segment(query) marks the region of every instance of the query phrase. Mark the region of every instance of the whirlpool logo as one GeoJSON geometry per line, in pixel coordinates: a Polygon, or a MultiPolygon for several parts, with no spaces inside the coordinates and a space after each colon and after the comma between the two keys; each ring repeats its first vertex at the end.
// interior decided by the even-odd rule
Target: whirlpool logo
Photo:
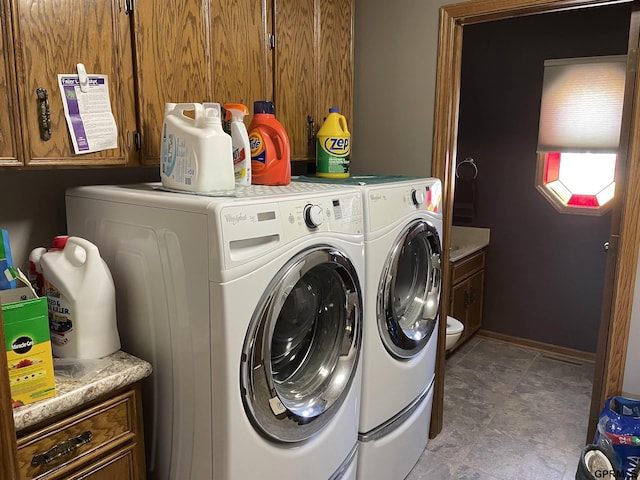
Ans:
{"type": "Polygon", "coordinates": [[[323,143],[323,149],[332,154],[338,156],[345,156],[349,154],[350,150],[350,138],[346,138],[326,137],[323,143]]]}

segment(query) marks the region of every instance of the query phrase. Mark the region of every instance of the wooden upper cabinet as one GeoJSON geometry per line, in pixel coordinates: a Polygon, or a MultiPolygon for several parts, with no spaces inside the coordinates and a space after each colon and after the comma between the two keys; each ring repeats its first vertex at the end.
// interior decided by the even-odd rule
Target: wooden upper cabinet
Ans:
{"type": "Polygon", "coordinates": [[[275,51],[274,76],[276,115],[287,131],[291,145],[291,160],[309,160],[315,158],[315,135],[329,112],[330,107],[338,107],[351,128],[353,87],[353,26],[354,0],[275,0],[275,51]]]}
{"type": "Polygon", "coordinates": [[[245,124],[249,126],[253,111],[253,103],[258,100],[271,100],[273,86],[270,74],[271,62],[267,33],[270,28],[270,6],[254,0],[237,0],[231,3],[227,0],[213,0],[211,12],[213,61],[213,101],[220,103],[240,103],[246,105],[251,113],[245,117],[245,124]]]}
{"type": "Polygon", "coordinates": [[[3,3],[0,9],[0,104],[4,106],[4,114],[0,116],[0,165],[9,164],[19,164],[18,156],[19,132],[18,124],[19,118],[17,110],[18,106],[15,100],[15,61],[12,54],[12,49],[11,25],[7,22],[10,17],[10,11],[7,4],[3,3]]]}
{"type": "Polygon", "coordinates": [[[123,10],[125,2],[115,2],[111,0],[66,0],[62,2],[39,0],[17,0],[12,3],[14,49],[17,80],[17,95],[20,105],[19,111],[23,143],[23,164],[29,165],[125,165],[130,157],[126,146],[131,145],[131,134],[136,130],[130,16],[123,10]],[[118,148],[92,153],[75,155],[67,126],[58,81],[58,74],[77,74],[77,63],[84,64],[88,74],[107,74],[111,106],[118,130],[118,148]],[[41,138],[39,123],[39,106],[36,91],[40,87],[47,91],[51,125],[51,137],[46,140],[41,138]]]}
{"type": "Polygon", "coordinates": [[[203,6],[208,3],[191,0],[175,0],[159,2],[155,0],[139,0],[135,3],[134,22],[139,121],[141,129],[142,164],[159,164],[162,127],[166,103],[201,102],[213,101],[213,76],[226,74],[212,69],[211,52],[211,35],[207,9],[203,6]]]}
{"type": "MultiPolygon", "coordinates": [[[[61,2],[42,0],[8,0],[0,4],[0,100],[10,114],[0,116],[0,165],[33,166],[155,165],[159,164],[165,103],[197,102],[244,103],[252,113],[254,101],[274,100],[276,115],[289,134],[292,160],[315,159],[315,135],[332,106],[338,107],[351,127],[353,79],[353,28],[354,0],[141,0],[68,0],[61,2]],[[77,74],[78,63],[84,64],[87,74],[108,74],[111,106],[118,130],[118,148],[88,154],[75,154],[66,122],[57,74],[77,74]],[[42,138],[40,126],[41,112],[37,91],[39,87],[47,91],[51,129],[50,139],[42,138]]],[[[244,121],[249,126],[250,115],[244,121]]]]}
{"type": "Polygon", "coordinates": [[[274,90],[275,115],[287,131],[291,148],[291,160],[298,160],[313,158],[314,152],[313,122],[317,117],[315,97],[316,80],[318,75],[318,54],[315,23],[315,8],[316,0],[275,0],[275,37],[274,90]]]}
{"type": "Polygon", "coordinates": [[[352,130],[353,111],[354,67],[354,47],[353,43],[354,13],[355,6],[353,0],[324,0],[319,2],[319,31],[318,35],[319,43],[319,70],[317,90],[318,114],[317,128],[319,128],[329,112],[329,107],[338,107],[341,114],[345,116],[349,129],[352,130]]]}

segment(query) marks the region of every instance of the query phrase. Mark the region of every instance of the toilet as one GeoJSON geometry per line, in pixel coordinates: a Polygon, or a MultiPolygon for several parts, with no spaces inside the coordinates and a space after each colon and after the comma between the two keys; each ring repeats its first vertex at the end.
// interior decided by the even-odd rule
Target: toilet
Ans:
{"type": "Polygon", "coordinates": [[[447,351],[451,349],[459,340],[462,334],[464,329],[464,325],[458,320],[450,316],[447,316],[446,331],[446,339],[445,350],[447,351]]]}

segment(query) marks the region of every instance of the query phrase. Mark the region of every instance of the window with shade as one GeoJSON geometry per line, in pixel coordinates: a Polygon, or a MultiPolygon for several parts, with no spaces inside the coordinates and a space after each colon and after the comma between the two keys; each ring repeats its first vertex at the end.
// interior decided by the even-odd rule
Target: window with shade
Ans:
{"type": "Polygon", "coordinates": [[[545,60],[544,75],[537,150],[538,156],[536,187],[559,212],[566,213],[599,215],[608,210],[615,193],[615,174],[621,125],[626,69],[626,55],[545,60]]]}

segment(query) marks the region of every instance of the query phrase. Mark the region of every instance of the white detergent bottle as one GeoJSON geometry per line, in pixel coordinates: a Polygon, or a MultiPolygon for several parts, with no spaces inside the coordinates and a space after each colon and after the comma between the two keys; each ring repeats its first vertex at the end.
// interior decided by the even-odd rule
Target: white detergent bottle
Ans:
{"type": "Polygon", "coordinates": [[[234,172],[236,185],[251,185],[251,151],[247,129],[244,123],[243,119],[249,112],[248,107],[242,104],[232,103],[228,103],[223,106],[227,112],[227,116],[226,120],[231,120],[230,126],[232,139],[234,172]]]}
{"type": "Polygon", "coordinates": [[[160,175],[163,186],[168,189],[201,193],[233,190],[235,186],[233,167],[231,137],[222,130],[220,105],[216,103],[208,103],[204,105],[197,103],[179,103],[177,104],[166,104],[162,135],[160,175]],[[193,118],[185,113],[189,111],[194,112],[193,118]]]}
{"type": "Polygon", "coordinates": [[[101,257],[97,247],[86,239],[71,236],[62,250],[45,252],[40,259],[44,280],[44,290],[48,304],[52,352],[56,357],[88,359],[101,358],[119,350],[121,345],[117,327],[115,293],[115,289],[111,273],[107,265],[101,257]]]}
{"type": "Polygon", "coordinates": [[[204,127],[206,131],[207,147],[207,153],[204,164],[201,168],[202,175],[206,178],[211,179],[207,182],[212,185],[214,177],[217,185],[214,189],[223,190],[233,190],[235,186],[235,182],[233,162],[233,148],[231,136],[224,131],[222,124],[222,118],[220,104],[215,103],[211,104],[205,104],[204,115],[204,127]]]}

